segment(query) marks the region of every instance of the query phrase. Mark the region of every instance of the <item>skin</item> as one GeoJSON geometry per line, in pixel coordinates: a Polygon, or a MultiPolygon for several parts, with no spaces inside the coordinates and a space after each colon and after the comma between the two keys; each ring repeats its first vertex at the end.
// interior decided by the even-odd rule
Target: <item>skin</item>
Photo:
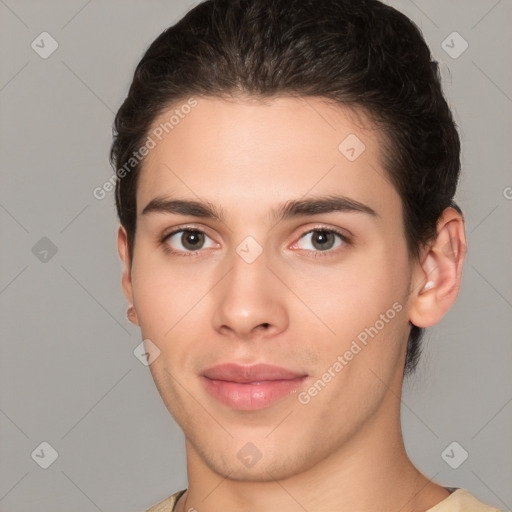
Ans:
{"type": "Polygon", "coordinates": [[[419,261],[409,260],[404,233],[401,201],[381,165],[382,136],[362,112],[357,113],[317,98],[280,97],[262,102],[247,97],[227,100],[199,97],[198,104],[147,156],[137,188],[137,225],[133,261],[129,260],[126,233],[120,226],[117,246],[124,265],[122,277],[123,292],[136,311],[132,320],[161,352],[149,368],[165,405],[185,433],[189,489],[177,504],[177,511],[294,511],[425,511],[447,497],[449,493],[417,470],[405,453],[400,424],[400,403],[409,321],[422,328],[436,324],[454,303],[459,290],[465,250],[464,220],[452,207],[445,210],[438,222],[436,240],[422,251],[419,261]],[[200,370],[223,362],[270,363],[309,374],[300,391],[307,390],[350,346],[353,340],[397,302],[403,307],[308,404],[300,404],[296,392],[259,411],[239,411],[220,403],[206,392],[199,379],[200,370]],[[370,206],[378,216],[357,212],[331,212],[274,222],[268,217],[271,209],[290,200],[334,193],[341,194],[370,206]],[[209,201],[224,209],[224,221],[165,213],[141,214],[148,202],[159,195],[209,201]],[[207,235],[194,256],[182,243],[181,234],[162,242],[164,235],[183,225],[203,230],[207,235]],[[327,251],[314,245],[315,233],[306,234],[310,229],[339,229],[352,236],[349,244],[336,237],[327,251]],[[355,161],[349,161],[337,147],[350,134],[356,134],[367,148],[355,161]],[[235,250],[250,234],[264,252],[249,264],[235,250]],[[246,467],[236,455],[248,441],[257,447],[262,457],[253,467],[246,467]],[[186,256],[168,254],[165,245],[186,256]]]}

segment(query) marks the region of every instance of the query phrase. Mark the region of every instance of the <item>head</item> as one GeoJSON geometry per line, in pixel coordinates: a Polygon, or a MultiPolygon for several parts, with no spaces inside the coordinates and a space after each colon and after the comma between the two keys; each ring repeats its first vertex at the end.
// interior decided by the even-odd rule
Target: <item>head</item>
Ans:
{"type": "MultiPolygon", "coordinates": [[[[438,69],[418,28],[403,14],[376,0],[208,0],[198,5],[154,40],[137,66],[128,95],[116,115],[110,160],[117,171],[116,204],[120,222],[119,248],[124,263],[123,286],[128,300],[134,303],[142,334],[157,346],[161,355],[150,367],[164,401],[184,430],[194,439],[191,414],[198,404],[187,405],[184,388],[200,391],[198,373],[208,365],[235,359],[247,362],[290,362],[313,380],[320,378],[336,354],[353,353],[341,370],[331,369],[331,383],[309,404],[325,422],[336,403],[337,390],[357,390],[362,368],[373,368],[389,384],[416,368],[424,328],[437,323],[456,298],[462,263],[462,246],[454,247],[449,235],[461,234],[460,211],[453,201],[460,171],[460,142],[451,112],[443,96],[438,69]],[[349,197],[342,212],[326,213],[323,218],[292,217],[280,219],[269,212],[285,201],[338,195],[349,197]],[[342,250],[334,257],[304,259],[301,254],[305,221],[310,232],[319,222],[323,243],[330,240],[342,250]],[[162,207],[164,197],[204,201],[221,209],[223,217],[204,216],[204,211],[187,217],[165,214],[162,207]],[[193,239],[207,244],[194,257],[167,253],[185,241],[169,229],[185,223],[204,232],[193,239]],[[243,257],[240,244],[256,257],[250,262],[243,257]],[[432,275],[437,289],[422,288],[432,275]],[[339,228],[340,236],[325,231],[329,226],[339,228]],[[445,295],[436,295],[445,284],[445,295]]],[[[367,375],[368,408],[353,406],[361,422],[369,418],[380,400],[371,377],[367,375]]],[[[264,431],[278,403],[259,412],[250,439],[264,431]]],[[[229,418],[232,432],[242,428],[245,421],[221,404],[219,421],[229,418]]],[[[357,428],[357,419],[341,433],[335,421],[333,437],[348,436],[357,428]]],[[[326,202],[313,206],[321,215],[326,202]]],[[[278,441],[266,452],[277,454],[278,441]]],[[[173,211],[185,210],[182,204],[173,204],[173,211]]]]}

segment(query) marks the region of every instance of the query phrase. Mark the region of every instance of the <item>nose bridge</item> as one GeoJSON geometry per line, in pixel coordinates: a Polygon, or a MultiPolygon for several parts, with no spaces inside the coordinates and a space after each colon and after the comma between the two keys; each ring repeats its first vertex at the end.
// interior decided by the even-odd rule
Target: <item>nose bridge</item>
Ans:
{"type": "Polygon", "coordinates": [[[215,309],[213,317],[214,326],[216,330],[229,330],[235,332],[237,337],[246,339],[263,324],[269,333],[285,328],[287,316],[283,300],[284,296],[279,291],[278,280],[273,273],[267,266],[270,262],[267,254],[262,245],[252,236],[247,236],[235,248],[230,261],[230,270],[220,284],[215,297],[215,309]]]}

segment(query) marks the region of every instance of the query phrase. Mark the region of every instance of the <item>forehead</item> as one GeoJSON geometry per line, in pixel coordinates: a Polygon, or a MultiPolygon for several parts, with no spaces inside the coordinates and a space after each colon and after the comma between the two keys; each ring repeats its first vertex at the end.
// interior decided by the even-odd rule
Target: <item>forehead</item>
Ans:
{"type": "Polygon", "coordinates": [[[164,195],[191,198],[201,198],[220,205],[225,209],[264,211],[285,200],[298,198],[313,194],[339,193],[372,206],[376,210],[389,210],[389,215],[397,215],[400,210],[400,199],[381,164],[381,149],[384,138],[364,113],[328,102],[322,98],[300,98],[284,97],[262,100],[251,98],[232,100],[196,96],[194,108],[181,108],[188,100],[176,104],[156,119],[149,134],[155,143],[143,163],[137,190],[137,208],[139,216],[146,204],[155,197],[164,195]]]}

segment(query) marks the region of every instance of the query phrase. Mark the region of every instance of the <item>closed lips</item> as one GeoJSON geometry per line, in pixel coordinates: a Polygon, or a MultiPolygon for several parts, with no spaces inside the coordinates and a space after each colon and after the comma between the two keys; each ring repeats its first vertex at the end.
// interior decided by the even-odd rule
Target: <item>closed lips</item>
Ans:
{"type": "Polygon", "coordinates": [[[202,373],[203,376],[212,380],[218,380],[246,384],[252,383],[256,384],[263,381],[292,380],[307,376],[307,374],[290,370],[279,366],[266,364],[258,364],[250,366],[233,363],[225,363],[209,368],[202,373]]]}

